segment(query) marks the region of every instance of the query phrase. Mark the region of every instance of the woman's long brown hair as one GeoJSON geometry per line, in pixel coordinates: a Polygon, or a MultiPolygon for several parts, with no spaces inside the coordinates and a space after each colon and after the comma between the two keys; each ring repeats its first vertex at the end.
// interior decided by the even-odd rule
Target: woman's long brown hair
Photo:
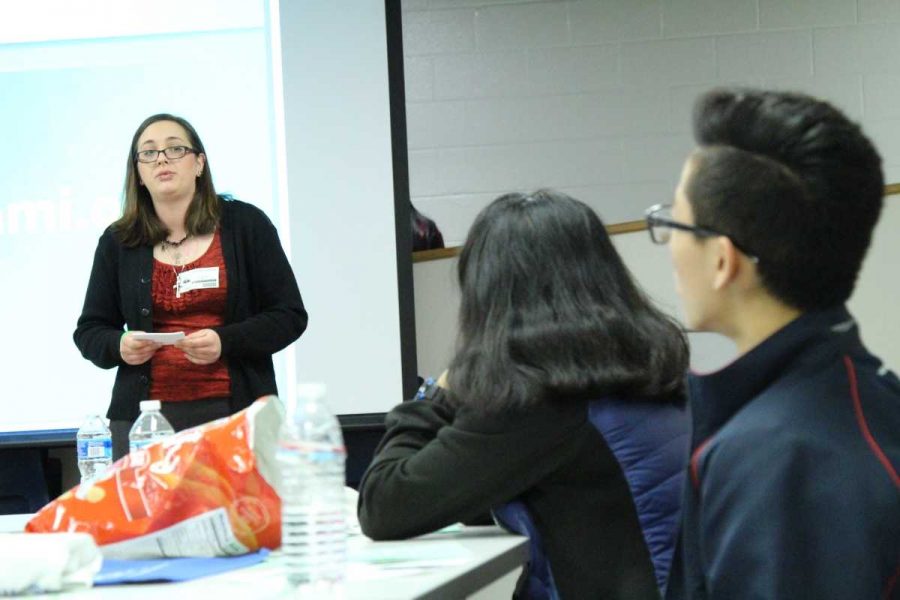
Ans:
{"type": "Polygon", "coordinates": [[[201,235],[213,232],[219,220],[220,212],[220,202],[215,191],[209,161],[200,137],[190,123],[184,119],[170,114],[160,113],[149,117],[143,121],[134,134],[129,150],[123,196],[123,215],[111,226],[121,243],[128,247],[147,245],[152,246],[165,239],[170,232],[156,214],[150,194],[146,187],[141,185],[137,170],[137,141],[148,126],[159,121],[169,121],[179,124],[187,134],[189,143],[197,154],[203,154],[206,160],[201,174],[197,181],[196,192],[185,217],[185,230],[188,235],[201,235]]]}

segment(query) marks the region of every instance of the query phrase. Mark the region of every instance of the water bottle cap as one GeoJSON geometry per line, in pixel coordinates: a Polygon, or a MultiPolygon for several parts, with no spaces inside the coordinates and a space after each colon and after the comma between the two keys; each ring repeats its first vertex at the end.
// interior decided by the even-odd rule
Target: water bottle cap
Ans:
{"type": "Polygon", "coordinates": [[[161,400],[145,400],[140,402],[140,408],[141,412],[156,410],[160,410],[161,406],[161,400]]]}

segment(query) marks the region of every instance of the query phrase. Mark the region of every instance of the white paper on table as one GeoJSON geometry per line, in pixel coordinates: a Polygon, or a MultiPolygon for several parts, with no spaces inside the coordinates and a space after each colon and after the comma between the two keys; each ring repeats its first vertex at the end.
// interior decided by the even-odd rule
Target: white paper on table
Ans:
{"type": "Polygon", "coordinates": [[[458,542],[450,542],[434,545],[428,544],[414,545],[386,542],[376,543],[364,538],[352,538],[348,548],[348,562],[352,565],[364,565],[381,570],[416,570],[442,568],[464,564],[472,560],[473,552],[458,542]]]}
{"type": "Polygon", "coordinates": [[[170,345],[185,337],[185,333],[183,332],[160,333],[144,332],[139,332],[131,333],[130,335],[133,339],[151,341],[165,345],[170,345]]]}

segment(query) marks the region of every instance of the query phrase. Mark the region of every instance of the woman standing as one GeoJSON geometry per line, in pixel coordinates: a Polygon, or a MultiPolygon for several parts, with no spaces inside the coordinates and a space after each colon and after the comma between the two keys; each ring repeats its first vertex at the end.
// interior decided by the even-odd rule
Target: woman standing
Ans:
{"type": "Polygon", "coordinates": [[[421,390],[416,401],[403,403],[387,414],[385,435],[361,484],[358,511],[363,532],[377,540],[413,537],[492,511],[496,520],[530,537],[530,563],[518,585],[517,598],[658,598],[669,568],[688,443],[688,421],[682,383],[687,364],[687,346],[679,327],[653,307],[633,282],[596,214],[579,201],[551,191],[503,195],[482,211],[471,228],[459,260],[461,300],[458,347],[446,378],[421,390]]]}
{"type": "Polygon", "coordinates": [[[207,155],[196,131],[186,120],[166,113],[148,117],[134,133],[127,163],[123,215],[100,236],[83,307],[73,338],[82,355],[101,368],[118,368],[108,415],[113,436],[114,459],[127,453],[128,432],[138,413],[140,399],[162,399],[162,412],[178,431],[243,409],[260,396],[277,393],[272,355],[297,339],[306,328],[307,316],[294,276],[275,229],[263,212],[251,205],[216,194],[207,155]],[[187,335],[172,346],[140,339],[139,332],[182,332],[187,335]]]}

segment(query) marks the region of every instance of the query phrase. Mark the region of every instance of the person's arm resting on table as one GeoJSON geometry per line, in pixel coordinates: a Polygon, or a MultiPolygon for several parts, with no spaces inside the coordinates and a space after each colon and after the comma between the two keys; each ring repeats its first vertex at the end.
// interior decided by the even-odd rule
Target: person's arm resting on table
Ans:
{"type": "Polygon", "coordinates": [[[439,392],[433,399],[402,403],[387,414],[387,431],[360,485],[358,513],[363,533],[374,539],[400,539],[428,533],[459,521],[466,521],[483,514],[492,507],[512,499],[533,485],[578,451],[577,445],[569,443],[574,431],[587,423],[585,411],[569,406],[542,406],[523,412],[484,416],[464,407],[455,410],[446,399],[445,392],[439,392]]]}

